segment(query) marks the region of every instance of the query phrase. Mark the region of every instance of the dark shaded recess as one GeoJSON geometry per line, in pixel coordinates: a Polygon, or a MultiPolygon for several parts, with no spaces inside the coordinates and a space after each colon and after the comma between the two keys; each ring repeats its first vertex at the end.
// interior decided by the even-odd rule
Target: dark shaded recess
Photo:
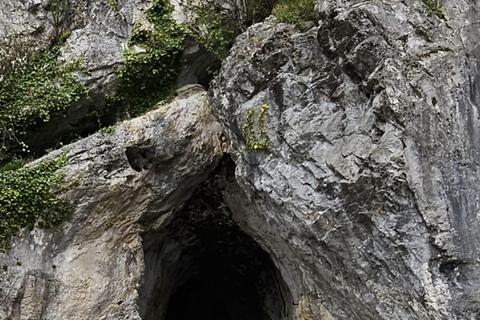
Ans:
{"type": "MultiPolygon", "coordinates": [[[[145,268],[144,283],[140,293],[140,313],[143,320],[183,320],[187,319],[230,320],[276,320],[291,319],[291,295],[268,253],[266,252],[230,218],[230,211],[223,203],[218,181],[222,179],[217,175],[209,180],[196,191],[181,211],[175,214],[171,221],[159,230],[144,233],[145,268]]],[[[231,170],[220,170],[216,173],[225,173],[231,170]]]]}
{"type": "Polygon", "coordinates": [[[208,89],[211,81],[216,73],[221,68],[221,61],[217,59],[214,55],[206,50],[193,39],[187,36],[184,44],[186,48],[192,48],[197,45],[199,49],[195,50],[188,50],[188,49],[183,52],[183,63],[181,72],[178,79],[177,87],[180,88],[186,85],[193,84],[199,84],[208,89]]]}
{"type": "MultiPolygon", "coordinates": [[[[41,122],[27,129],[27,133],[22,139],[29,147],[32,154],[25,155],[30,156],[39,157],[44,155],[46,149],[51,148],[55,149],[72,142],[90,135],[98,131],[100,127],[114,124],[118,119],[118,110],[109,110],[111,118],[99,119],[96,108],[104,108],[105,104],[104,98],[92,93],[89,98],[84,97],[67,110],[60,111],[52,116],[51,120],[45,123],[41,122]],[[92,106],[95,102],[96,107],[92,106]]],[[[17,153],[21,154],[20,150],[11,149],[17,153]]]]}
{"type": "Polygon", "coordinates": [[[145,148],[137,147],[128,147],[125,152],[127,157],[127,159],[130,165],[135,171],[139,172],[150,169],[153,165],[154,155],[154,149],[146,147],[145,148]]]}

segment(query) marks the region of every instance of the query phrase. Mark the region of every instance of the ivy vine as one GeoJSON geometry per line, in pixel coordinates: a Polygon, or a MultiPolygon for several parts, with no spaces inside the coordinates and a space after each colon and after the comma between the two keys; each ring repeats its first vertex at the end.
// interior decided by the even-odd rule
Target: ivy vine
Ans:
{"type": "Polygon", "coordinates": [[[69,211],[69,201],[57,198],[51,190],[61,185],[64,179],[64,175],[56,171],[63,167],[68,159],[65,153],[55,159],[43,161],[32,167],[26,167],[16,168],[23,163],[18,160],[0,168],[0,250],[6,250],[10,248],[10,239],[21,229],[27,227],[31,229],[36,225],[42,228],[49,228],[60,224],[66,217],[69,211]]]}
{"type": "Polygon", "coordinates": [[[22,142],[22,136],[26,134],[29,129],[40,123],[49,121],[53,115],[68,108],[88,92],[88,88],[77,81],[72,71],[81,69],[82,60],[77,60],[64,66],[57,66],[57,59],[60,54],[60,47],[53,47],[36,53],[20,65],[15,72],[0,80],[0,105],[3,109],[0,113],[0,164],[5,158],[5,152],[14,145],[21,145],[24,152],[26,147],[22,142]]]}
{"type": "Polygon", "coordinates": [[[185,36],[184,28],[172,18],[173,7],[168,0],[155,0],[150,8],[146,12],[146,17],[153,27],[148,29],[139,24],[136,27],[133,35],[129,42],[129,49],[124,51],[124,64],[117,74],[121,81],[116,96],[109,99],[111,103],[120,104],[129,116],[137,116],[149,110],[159,102],[166,99],[172,95],[175,88],[176,81],[180,71],[182,59],[183,43],[185,36]]]}

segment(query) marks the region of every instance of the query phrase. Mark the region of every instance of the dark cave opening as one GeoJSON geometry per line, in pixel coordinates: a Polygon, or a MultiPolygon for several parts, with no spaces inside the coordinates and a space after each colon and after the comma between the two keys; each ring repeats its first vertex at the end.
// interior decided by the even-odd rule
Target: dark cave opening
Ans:
{"type": "Polygon", "coordinates": [[[204,189],[195,193],[182,210],[164,219],[162,227],[144,234],[145,267],[144,282],[140,296],[140,312],[143,320],[184,320],[194,318],[198,320],[278,320],[291,319],[291,295],[270,256],[248,235],[242,231],[230,216],[229,211],[222,203],[219,194],[204,189]]]}
{"type": "Polygon", "coordinates": [[[264,287],[268,280],[261,278],[268,276],[268,262],[261,251],[243,234],[236,230],[209,227],[213,229],[206,228],[201,236],[201,247],[191,252],[192,262],[190,266],[192,273],[184,283],[174,290],[166,311],[166,320],[188,319],[193,316],[199,319],[221,320],[232,319],[267,319],[262,313],[261,290],[260,286],[264,287]]]}

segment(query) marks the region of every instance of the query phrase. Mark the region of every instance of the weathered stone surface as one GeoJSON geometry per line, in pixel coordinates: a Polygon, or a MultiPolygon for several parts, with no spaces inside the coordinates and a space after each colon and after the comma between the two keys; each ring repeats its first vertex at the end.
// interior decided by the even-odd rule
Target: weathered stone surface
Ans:
{"type": "MultiPolygon", "coordinates": [[[[298,319],[478,319],[479,261],[479,159],[478,33],[473,26],[479,18],[471,2],[462,1],[444,2],[445,19],[427,15],[425,5],[420,1],[385,3],[353,1],[322,1],[319,7],[322,18],[318,26],[302,33],[293,27],[268,21],[253,26],[239,38],[212,89],[211,100],[215,115],[224,128],[236,166],[236,176],[241,188],[252,202],[238,221],[272,256],[292,294],[298,319]],[[248,110],[255,110],[255,122],[264,103],[270,106],[264,125],[270,141],[268,148],[254,152],[246,150],[243,131],[248,110]]],[[[226,204],[231,207],[237,205],[234,194],[226,204]]]]}
{"type": "Polygon", "coordinates": [[[64,189],[58,191],[61,196],[69,198],[72,202],[74,210],[67,222],[57,229],[46,231],[35,229],[31,232],[24,230],[13,242],[12,248],[7,255],[0,254],[0,302],[0,319],[140,319],[138,312],[138,291],[143,281],[144,264],[139,219],[146,220],[166,214],[185,202],[199,183],[206,179],[209,173],[216,165],[222,152],[220,148],[219,126],[212,117],[206,101],[206,93],[201,89],[190,88],[190,95],[162,106],[142,117],[118,125],[113,134],[96,134],[53,153],[48,156],[53,157],[64,151],[68,151],[69,159],[63,171],[66,175],[66,184],[64,189]]]}
{"type": "Polygon", "coordinates": [[[8,254],[0,255],[0,319],[182,319],[196,316],[181,306],[209,307],[221,319],[338,319],[477,319],[480,313],[479,158],[479,50],[478,15],[473,3],[461,0],[444,2],[445,19],[427,15],[425,5],[420,1],[391,2],[319,1],[320,24],[302,32],[290,25],[276,24],[269,18],[241,35],[211,89],[210,109],[203,93],[193,86],[180,91],[178,100],[143,117],[121,124],[112,135],[97,134],[67,147],[71,159],[64,169],[68,181],[59,194],[72,199],[75,209],[69,220],[56,230],[21,231],[8,254]],[[255,152],[246,150],[244,132],[248,110],[255,110],[254,125],[258,128],[260,108],[268,103],[264,124],[270,145],[255,152]]]}
{"type": "Polygon", "coordinates": [[[147,23],[142,10],[148,8],[149,2],[137,0],[118,1],[117,9],[113,9],[107,0],[96,1],[86,0],[70,0],[70,4],[65,21],[60,27],[54,27],[52,10],[48,6],[48,1],[17,1],[7,0],[2,3],[2,9],[0,13],[0,37],[17,34],[22,37],[30,38],[41,46],[50,44],[57,30],[70,31],[72,32],[63,46],[62,51],[61,61],[70,62],[80,58],[84,60],[84,65],[87,72],[79,74],[80,79],[91,87],[93,96],[99,93],[111,93],[114,88],[116,79],[115,72],[120,66],[123,61],[123,52],[133,31],[135,23],[147,23]]]}
{"type": "MultiPolygon", "coordinates": [[[[106,0],[69,0],[68,14],[60,27],[54,27],[53,11],[46,0],[32,0],[26,1],[4,0],[0,13],[0,46],[4,37],[19,37],[23,43],[28,43],[39,48],[45,48],[52,44],[58,33],[71,32],[61,47],[60,65],[82,59],[82,71],[76,71],[77,79],[89,88],[88,98],[82,99],[41,127],[25,139],[27,143],[42,150],[56,144],[63,137],[77,135],[83,136],[87,133],[94,132],[98,126],[98,119],[92,116],[92,107],[99,109],[106,105],[105,94],[113,95],[118,85],[117,71],[122,67],[124,61],[123,52],[127,47],[136,25],[141,24],[145,29],[151,26],[144,13],[152,4],[152,1],[132,0],[110,2],[106,0]]],[[[211,77],[206,70],[219,64],[211,55],[200,49],[196,43],[188,41],[184,52],[185,64],[178,80],[178,87],[199,83],[205,86],[211,77]]],[[[174,2],[178,10],[188,14],[188,10],[179,3],[174,2]]],[[[116,110],[111,110],[110,118],[117,119],[116,110]]],[[[174,15],[179,22],[185,22],[184,18],[174,15]]],[[[131,50],[143,50],[138,47],[131,50]]]]}
{"type": "MultiPolygon", "coordinates": [[[[61,54],[58,61],[61,65],[82,59],[82,71],[76,71],[77,79],[89,88],[89,95],[73,105],[67,110],[58,115],[53,117],[51,121],[37,128],[36,132],[27,136],[25,140],[34,150],[40,152],[59,143],[61,139],[93,132],[98,128],[98,119],[91,115],[93,106],[98,109],[106,104],[105,94],[113,94],[118,84],[117,72],[123,64],[123,51],[128,47],[128,43],[137,22],[149,26],[143,11],[151,5],[151,1],[135,0],[118,1],[115,9],[107,0],[96,1],[90,0],[78,0],[60,1],[60,3],[69,3],[63,21],[56,26],[54,16],[58,15],[47,0],[32,0],[26,1],[6,0],[1,3],[0,18],[0,46],[4,37],[18,37],[22,43],[29,43],[32,47],[46,48],[54,44],[61,35],[71,33],[61,46],[61,54]]],[[[6,50],[14,50],[17,48],[9,48],[6,50]]]]}

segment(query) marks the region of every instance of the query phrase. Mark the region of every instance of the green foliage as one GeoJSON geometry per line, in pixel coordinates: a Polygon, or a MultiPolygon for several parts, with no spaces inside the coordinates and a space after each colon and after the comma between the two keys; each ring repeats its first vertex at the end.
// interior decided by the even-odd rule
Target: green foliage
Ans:
{"type": "Polygon", "coordinates": [[[13,159],[7,163],[0,167],[0,174],[4,172],[16,170],[22,167],[27,163],[33,159],[25,159],[19,158],[17,159],[13,159]]]}
{"type": "Polygon", "coordinates": [[[436,14],[438,17],[443,19],[445,17],[442,8],[442,0],[422,0],[422,1],[427,7],[426,13],[429,15],[436,14]]]}
{"type": "Polygon", "coordinates": [[[189,33],[193,38],[209,52],[213,54],[217,59],[222,60],[227,57],[230,48],[239,32],[239,31],[229,24],[231,17],[228,16],[228,12],[222,11],[217,8],[217,12],[210,7],[201,4],[194,9],[197,16],[197,20],[195,24],[189,25],[190,32],[189,33]],[[203,26],[204,30],[200,30],[199,26],[203,26]]]}
{"type": "Polygon", "coordinates": [[[12,34],[0,40],[0,87],[3,86],[4,79],[7,79],[11,77],[16,77],[20,72],[24,64],[31,59],[32,59],[35,54],[35,48],[37,47],[37,43],[31,41],[27,41],[26,38],[19,35],[12,34]]]}
{"type": "Polygon", "coordinates": [[[267,148],[270,142],[266,134],[265,125],[265,116],[269,109],[269,105],[265,103],[261,108],[257,119],[258,135],[255,129],[255,120],[254,118],[255,114],[254,110],[248,110],[246,117],[246,122],[243,127],[244,136],[246,140],[246,146],[247,150],[256,151],[267,148]]]}
{"type": "Polygon", "coordinates": [[[0,137],[1,141],[0,162],[3,157],[1,152],[5,152],[9,145],[16,144],[21,144],[21,138],[29,128],[43,122],[48,122],[52,116],[61,110],[65,110],[87,93],[87,88],[78,82],[72,72],[79,69],[82,62],[78,60],[62,67],[57,66],[57,59],[61,50],[57,47],[41,51],[31,55],[25,61],[21,61],[18,67],[0,80],[0,104],[2,108],[0,115],[0,137]]]}
{"type": "Polygon", "coordinates": [[[118,75],[121,81],[116,96],[112,98],[111,102],[121,104],[130,116],[137,116],[147,111],[157,103],[171,96],[181,67],[182,53],[184,48],[183,43],[185,36],[184,29],[172,18],[173,6],[166,0],[155,0],[151,8],[147,10],[146,15],[148,19],[153,25],[153,29],[144,29],[141,25],[137,25],[129,44],[131,49],[124,50],[124,64],[118,75]]]}
{"type": "Polygon", "coordinates": [[[116,0],[108,0],[108,2],[113,11],[118,12],[118,1],[116,0]]]}
{"type": "Polygon", "coordinates": [[[60,224],[65,218],[68,212],[69,206],[67,201],[59,199],[52,193],[52,189],[59,186],[64,181],[64,175],[56,172],[59,169],[64,166],[67,160],[66,153],[55,159],[41,162],[33,167],[24,167],[16,169],[13,167],[0,169],[0,249],[8,249],[10,245],[10,239],[22,228],[27,227],[31,228],[36,224],[43,228],[49,228],[60,224]]]}
{"type": "Polygon", "coordinates": [[[314,8],[315,4],[315,0],[280,0],[275,6],[272,11],[272,13],[276,18],[278,22],[282,22],[287,23],[294,24],[301,28],[304,26],[304,22],[314,20],[316,19],[316,13],[314,8]]]}
{"type": "Polygon", "coordinates": [[[48,3],[47,9],[50,13],[50,21],[54,28],[55,32],[54,38],[52,42],[53,44],[57,43],[60,36],[64,33],[67,20],[69,14],[71,9],[71,5],[70,0],[50,0],[48,3]]]}
{"type": "Polygon", "coordinates": [[[243,1],[229,0],[184,0],[182,4],[195,14],[186,26],[190,36],[194,39],[208,51],[214,55],[217,59],[222,60],[228,55],[230,48],[233,45],[235,38],[249,26],[254,23],[262,20],[269,15],[276,0],[247,0],[243,1]]]}
{"type": "Polygon", "coordinates": [[[111,126],[107,126],[102,128],[98,130],[99,133],[106,134],[113,134],[115,132],[116,126],[117,125],[109,125],[111,126]]]}

